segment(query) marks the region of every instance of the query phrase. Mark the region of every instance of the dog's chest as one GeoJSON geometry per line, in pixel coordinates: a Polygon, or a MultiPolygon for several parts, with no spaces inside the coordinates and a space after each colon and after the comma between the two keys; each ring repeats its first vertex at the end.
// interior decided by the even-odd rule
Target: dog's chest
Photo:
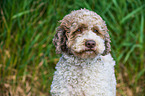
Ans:
{"type": "Polygon", "coordinates": [[[80,59],[69,56],[62,56],[59,61],[56,67],[56,70],[54,74],[53,81],[51,87],[51,93],[55,95],[52,96],[114,96],[115,94],[115,87],[116,85],[114,71],[114,67],[115,63],[109,58],[105,59],[101,57],[96,57],[95,59],[89,60],[80,60],[80,59]]]}
{"type": "Polygon", "coordinates": [[[71,62],[71,63],[67,61],[61,63],[63,64],[59,65],[61,66],[61,72],[63,76],[65,84],[68,88],[68,90],[71,90],[71,92],[76,92],[71,94],[75,94],[82,95],[85,94],[90,93],[91,90],[91,94],[95,94],[95,93],[100,91],[101,90],[105,89],[106,86],[108,86],[107,80],[109,79],[107,75],[108,75],[107,69],[108,69],[106,65],[100,60],[102,59],[97,59],[93,61],[91,61],[91,63],[87,61],[86,62],[80,61],[82,62],[78,62],[74,60],[74,63],[71,62]],[[65,65],[65,69],[64,67],[65,65]],[[107,78],[104,78],[105,77],[107,78]],[[73,90],[75,91],[72,91],[73,90]]]}

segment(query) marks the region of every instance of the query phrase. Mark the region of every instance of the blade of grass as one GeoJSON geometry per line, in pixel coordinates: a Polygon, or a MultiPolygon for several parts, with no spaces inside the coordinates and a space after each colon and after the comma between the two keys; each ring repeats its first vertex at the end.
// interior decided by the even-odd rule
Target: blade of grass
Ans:
{"type": "Polygon", "coordinates": [[[142,5],[142,6],[136,9],[123,18],[120,22],[121,24],[125,23],[127,19],[131,18],[131,16],[135,15],[135,14],[143,9],[145,5],[142,5]]]}
{"type": "Polygon", "coordinates": [[[122,62],[126,63],[126,62],[129,58],[131,53],[133,52],[135,48],[139,47],[140,49],[141,45],[137,44],[135,45],[132,46],[132,47],[125,57],[124,61],[122,62]]]}
{"type": "Polygon", "coordinates": [[[140,71],[137,75],[135,79],[136,84],[137,82],[141,76],[145,73],[145,67],[144,69],[140,71]]]}
{"type": "Polygon", "coordinates": [[[27,10],[16,14],[12,16],[12,19],[15,19],[22,16],[26,14],[30,14],[28,13],[35,11],[33,10],[27,10]]]}

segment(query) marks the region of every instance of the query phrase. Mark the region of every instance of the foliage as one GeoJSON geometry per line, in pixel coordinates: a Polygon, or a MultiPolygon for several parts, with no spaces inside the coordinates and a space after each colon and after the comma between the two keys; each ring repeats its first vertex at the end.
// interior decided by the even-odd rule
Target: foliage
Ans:
{"type": "Polygon", "coordinates": [[[55,48],[52,42],[53,37],[55,33],[55,28],[59,25],[58,21],[62,19],[65,15],[69,13],[73,10],[84,8],[95,11],[106,21],[109,31],[110,37],[111,35],[112,54],[116,61],[117,62],[115,70],[116,70],[117,84],[117,96],[132,96],[130,95],[139,96],[143,96],[144,89],[145,87],[144,83],[145,65],[145,50],[144,52],[145,46],[145,9],[145,1],[143,0],[94,0],[2,0],[0,3],[0,66],[0,96],[12,96],[17,95],[21,96],[25,95],[29,96],[33,95],[37,96],[48,96],[52,79],[53,73],[55,70],[55,65],[58,61],[60,56],[55,54],[55,48]]]}

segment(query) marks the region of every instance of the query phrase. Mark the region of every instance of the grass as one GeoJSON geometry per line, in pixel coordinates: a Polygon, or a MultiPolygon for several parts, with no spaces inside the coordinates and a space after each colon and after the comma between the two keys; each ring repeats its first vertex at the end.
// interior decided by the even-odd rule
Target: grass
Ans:
{"type": "Polygon", "coordinates": [[[55,54],[55,48],[52,42],[53,37],[55,33],[55,28],[59,25],[58,21],[62,19],[65,15],[69,13],[73,10],[76,10],[82,8],[86,8],[92,10],[96,12],[106,21],[109,31],[111,38],[112,51],[112,55],[116,61],[116,66],[115,66],[117,81],[117,96],[144,96],[145,88],[145,51],[144,52],[145,46],[145,9],[145,1],[141,0],[107,0],[109,1],[103,0],[54,0],[2,0],[0,3],[0,96],[16,96],[14,95],[23,96],[49,96],[50,87],[54,70],[55,72],[55,65],[58,61],[60,56],[55,54]]]}

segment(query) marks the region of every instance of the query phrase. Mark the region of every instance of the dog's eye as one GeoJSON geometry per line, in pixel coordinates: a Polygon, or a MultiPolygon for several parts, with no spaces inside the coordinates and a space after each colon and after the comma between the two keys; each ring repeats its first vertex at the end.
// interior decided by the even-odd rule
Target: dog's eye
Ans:
{"type": "Polygon", "coordinates": [[[98,30],[94,29],[95,34],[96,33],[99,33],[98,30]]]}
{"type": "Polygon", "coordinates": [[[100,35],[100,32],[98,30],[94,29],[93,31],[97,34],[100,35]]]}
{"type": "Polygon", "coordinates": [[[78,32],[82,32],[81,31],[80,27],[79,29],[77,29],[78,32]]]}

